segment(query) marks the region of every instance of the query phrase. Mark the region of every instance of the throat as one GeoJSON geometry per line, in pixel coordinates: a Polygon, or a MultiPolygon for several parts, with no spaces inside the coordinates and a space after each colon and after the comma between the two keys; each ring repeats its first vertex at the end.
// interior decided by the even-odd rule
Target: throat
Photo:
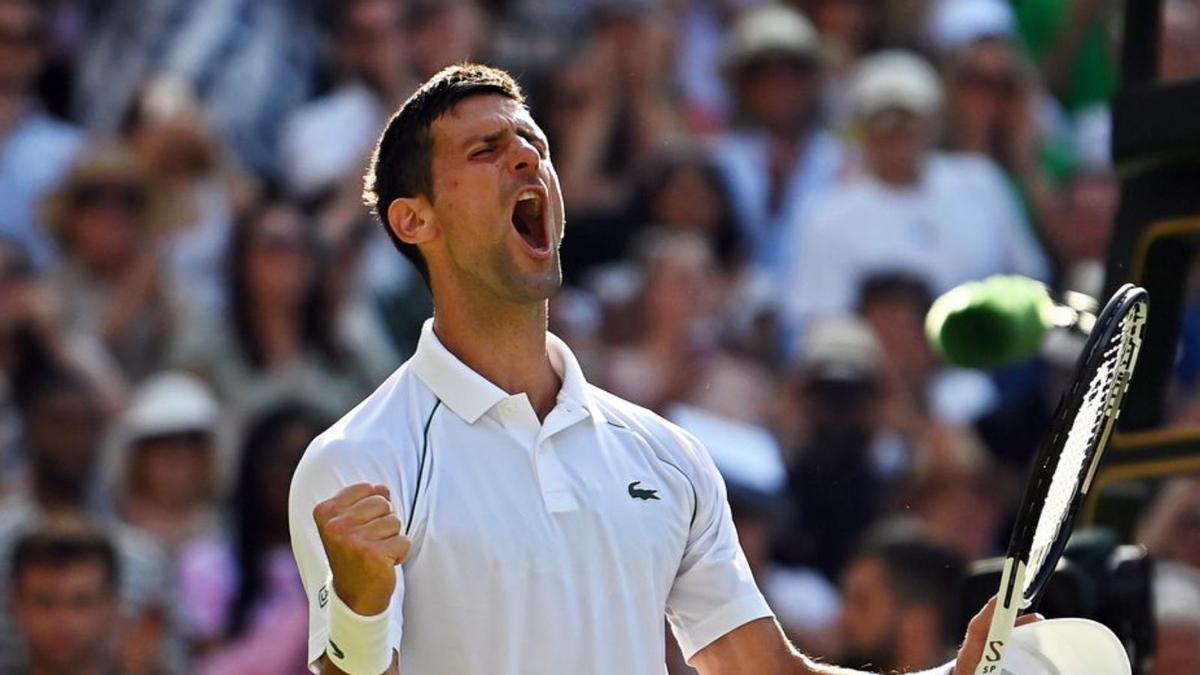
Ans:
{"type": "Polygon", "coordinates": [[[461,304],[450,310],[439,307],[435,310],[434,331],[442,345],[469,368],[508,394],[526,393],[541,420],[554,408],[561,383],[550,362],[547,346],[545,303],[541,303],[541,310],[534,316],[518,316],[514,313],[482,315],[465,311],[461,304]]]}

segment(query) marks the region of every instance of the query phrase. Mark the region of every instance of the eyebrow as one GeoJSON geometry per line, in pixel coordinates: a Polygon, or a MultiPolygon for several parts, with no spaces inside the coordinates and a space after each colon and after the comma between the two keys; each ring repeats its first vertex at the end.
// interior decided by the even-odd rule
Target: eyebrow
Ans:
{"type": "MultiPolygon", "coordinates": [[[[506,135],[514,132],[513,127],[505,126],[506,127],[479,135],[473,135],[467,138],[463,145],[466,147],[481,143],[494,143],[498,141],[506,135]]],[[[544,134],[540,132],[537,128],[531,125],[518,123],[515,128],[516,135],[532,139],[544,147],[548,147],[548,141],[544,134]]]]}

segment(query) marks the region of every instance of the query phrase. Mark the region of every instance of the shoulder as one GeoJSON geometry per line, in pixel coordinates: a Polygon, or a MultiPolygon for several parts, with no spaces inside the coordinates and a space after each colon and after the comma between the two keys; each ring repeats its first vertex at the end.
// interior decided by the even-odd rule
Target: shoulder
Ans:
{"type": "Polygon", "coordinates": [[[846,231],[844,226],[846,219],[855,217],[873,207],[871,184],[862,176],[852,176],[831,186],[815,195],[806,211],[806,229],[819,233],[823,236],[835,236],[846,231]]]}
{"type": "Polygon", "coordinates": [[[407,363],[395,371],[366,398],[313,440],[302,458],[293,481],[293,486],[310,480],[323,481],[329,478],[345,483],[384,478],[380,475],[388,467],[398,467],[403,471],[439,403],[436,397],[415,375],[407,363]]]}
{"type": "Polygon", "coordinates": [[[674,465],[691,479],[715,472],[715,467],[707,450],[696,437],[675,423],[648,409],[625,400],[611,393],[592,386],[591,393],[604,414],[608,425],[640,437],[660,460],[674,465]]]}
{"type": "Polygon", "coordinates": [[[930,158],[930,170],[935,179],[949,183],[961,185],[985,186],[995,189],[1006,189],[1007,179],[1003,171],[997,163],[988,156],[980,153],[950,152],[938,152],[930,158]]]}

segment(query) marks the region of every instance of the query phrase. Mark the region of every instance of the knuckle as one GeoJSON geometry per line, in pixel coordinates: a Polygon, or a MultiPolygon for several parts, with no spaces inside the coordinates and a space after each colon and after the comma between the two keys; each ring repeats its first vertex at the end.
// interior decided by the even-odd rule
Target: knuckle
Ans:
{"type": "Polygon", "coordinates": [[[313,510],[313,518],[319,525],[330,519],[331,514],[330,512],[332,508],[329,501],[323,501],[316,504],[313,510]]]}

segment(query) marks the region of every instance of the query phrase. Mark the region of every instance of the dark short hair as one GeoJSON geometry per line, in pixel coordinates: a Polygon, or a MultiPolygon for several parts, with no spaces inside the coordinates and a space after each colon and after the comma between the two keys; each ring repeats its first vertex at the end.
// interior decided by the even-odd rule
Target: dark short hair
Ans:
{"type": "Polygon", "coordinates": [[[105,590],[116,592],[119,582],[119,565],[114,545],[104,533],[91,529],[46,529],[27,533],[18,539],[13,550],[10,574],[13,588],[18,590],[22,574],[31,567],[45,567],[60,569],[86,562],[99,562],[105,567],[105,590]]]}
{"type": "Polygon", "coordinates": [[[421,195],[433,200],[432,154],[433,142],[430,130],[435,121],[466,98],[486,94],[501,95],[524,105],[525,97],[520,87],[510,75],[502,70],[479,64],[463,64],[447,67],[426,81],[400,108],[391,118],[381,136],[364,179],[364,201],[376,213],[396,248],[417,268],[428,286],[430,280],[427,266],[417,247],[400,240],[391,229],[387,214],[389,205],[396,199],[421,195]]]}
{"type": "Polygon", "coordinates": [[[886,583],[900,606],[926,605],[932,607],[939,617],[942,639],[948,644],[956,644],[965,628],[960,602],[966,590],[967,572],[966,563],[961,556],[951,549],[930,539],[926,536],[909,531],[888,531],[884,530],[867,539],[855,559],[878,561],[884,569],[886,583]]]}
{"type": "Polygon", "coordinates": [[[860,285],[858,293],[858,307],[860,314],[878,302],[895,302],[906,303],[923,316],[929,309],[933,301],[931,290],[926,282],[912,273],[905,271],[884,271],[867,276],[860,285]]]}

